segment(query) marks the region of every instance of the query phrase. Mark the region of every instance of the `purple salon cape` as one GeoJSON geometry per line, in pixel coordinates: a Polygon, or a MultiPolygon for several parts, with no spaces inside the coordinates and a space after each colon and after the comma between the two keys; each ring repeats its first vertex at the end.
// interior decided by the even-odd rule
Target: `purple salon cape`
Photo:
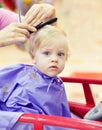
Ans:
{"type": "Polygon", "coordinates": [[[14,124],[15,126],[18,119],[19,119],[22,114],[21,112],[10,112],[4,111],[0,111],[0,130],[11,130],[14,126],[14,124]]]}
{"type": "Polygon", "coordinates": [[[67,99],[63,83],[61,79],[57,77],[50,77],[44,74],[38,70],[35,66],[23,64],[15,64],[17,65],[12,65],[0,70],[0,110],[4,111],[19,112],[34,113],[51,115],[60,116],[71,117],[70,110],[69,108],[67,99]]]}

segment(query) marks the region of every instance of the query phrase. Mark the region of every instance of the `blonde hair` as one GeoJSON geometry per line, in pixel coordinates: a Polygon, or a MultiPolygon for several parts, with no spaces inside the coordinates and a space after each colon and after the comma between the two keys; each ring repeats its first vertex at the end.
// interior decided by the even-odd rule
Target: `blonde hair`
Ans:
{"type": "MultiPolygon", "coordinates": [[[[59,40],[60,38],[60,42],[59,44],[64,41],[65,46],[66,44],[67,53],[68,51],[68,45],[66,33],[57,27],[51,25],[47,25],[37,31],[36,33],[31,34],[29,46],[28,48],[30,56],[33,58],[34,56],[35,51],[41,47],[44,46],[51,44],[49,43],[53,44],[53,42],[55,43],[57,39],[59,40]]],[[[68,53],[67,56],[68,58],[68,53]]]]}

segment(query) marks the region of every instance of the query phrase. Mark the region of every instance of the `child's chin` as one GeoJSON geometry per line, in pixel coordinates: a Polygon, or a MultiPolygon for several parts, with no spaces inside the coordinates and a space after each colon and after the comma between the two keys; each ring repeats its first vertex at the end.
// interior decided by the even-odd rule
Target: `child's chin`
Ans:
{"type": "Polygon", "coordinates": [[[58,75],[57,74],[46,74],[50,77],[54,77],[58,75]]]}

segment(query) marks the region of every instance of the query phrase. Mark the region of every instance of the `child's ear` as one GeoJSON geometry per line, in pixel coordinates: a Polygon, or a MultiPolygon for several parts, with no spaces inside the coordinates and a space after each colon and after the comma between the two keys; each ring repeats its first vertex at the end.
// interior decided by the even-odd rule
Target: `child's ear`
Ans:
{"type": "Polygon", "coordinates": [[[33,64],[36,64],[35,58],[34,57],[32,58],[33,64]]]}
{"type": "Polygon", "coordinates": [[[35,56],[31,55],[32,60],[35,58],[33,57],[35,56]]]}

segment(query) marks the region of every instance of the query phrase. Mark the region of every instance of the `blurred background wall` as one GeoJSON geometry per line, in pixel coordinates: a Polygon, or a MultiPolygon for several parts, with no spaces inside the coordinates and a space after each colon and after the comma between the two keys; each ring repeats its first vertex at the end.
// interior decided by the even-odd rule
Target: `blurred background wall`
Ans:
{"type": "Polygon", "coordinates": [[[70,54],[69,62],[70,64],[70,69],[68,70],[75,71],[81,71],[102,72],[102,66],[101,68],[102,62],[102,20],[102,0],[61,0],[63,1],[59,0],[56,3],[57,11],[59,18],[60,22],[60,26],[67,32],[69,42],[70,54]]]}

